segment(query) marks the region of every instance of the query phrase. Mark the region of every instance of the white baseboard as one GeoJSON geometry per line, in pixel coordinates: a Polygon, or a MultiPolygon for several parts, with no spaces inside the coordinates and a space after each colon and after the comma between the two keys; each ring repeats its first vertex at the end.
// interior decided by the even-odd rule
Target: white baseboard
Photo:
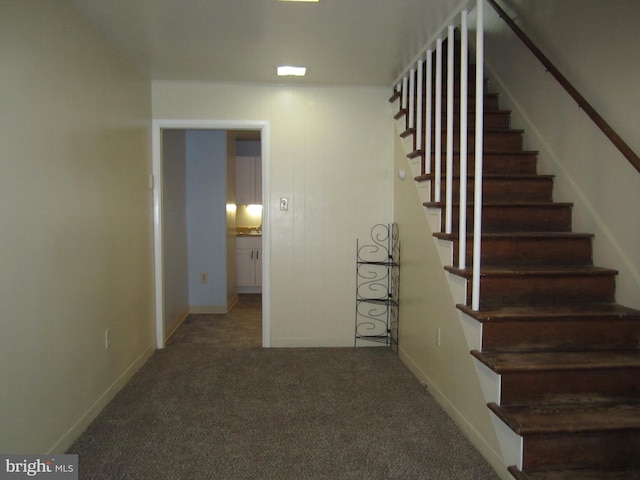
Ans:
{"type": "Polygon", "coordinates": [[[244,287],[238,287],[238,293],[241,294],[261,294],[262,292],[262,286],[246,286],[244,287]]]}
{"type": "Polygon", "coordinates": [[[238,302],[239,300],[239,298],[237,294],[235,294],[227,298],[227,312],[230,312],[238,302]]]}
{"type": "Polygon", "coordinates": [[[437,387],[430,379],[426,373],[399,347],[399,356],[402,361],[424,386],[436,401],[460,429],[464,435],[489,463],[502,480],[512,480],[512,476],[508,472],[505,466],[502,456],[491,447],[484,438],[464,416],[437,387]]]}
{"type": "Polygon", "coordinates": [[[188,306],[177,319],[169,326],[165,328],[165,344],[169,339],[182,324],[186,320],[190,313],[188,306]]]}
{"type": "Polygon", "coordinates": [[[274,348],[315,348],[352,347],[354,346],[354,342],[353,338],[326,338],[321,339],[309,338],[297,338],[283,337],[281,338],[272,338],[270,346],[274,348]]]}
{"type": "Polygon", "coordinates": [[[196,306],[189,306],[189,314],[223,314],[227,313],[227,305],[198,305],[196,306]]]}
{"type": "Polygon", "coordinates": [[[102,394],[69,430],[48,450],[47,454],[62,454],[74,443],[87,428],[91,423],[131,378],[148,360],[155,350],[155,345],[150,345],[146,350],[127,367],[124,371],[102,394]]]}

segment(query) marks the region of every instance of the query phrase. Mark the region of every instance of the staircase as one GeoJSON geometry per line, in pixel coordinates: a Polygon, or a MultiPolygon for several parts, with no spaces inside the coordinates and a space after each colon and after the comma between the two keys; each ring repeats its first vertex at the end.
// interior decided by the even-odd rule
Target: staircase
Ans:
{"type": "MultiPolygon", "coordinates": [[[[480,310],[471,310],[471,298],[457,308],[482,324],[482,349],[470,351],[474,357],[500,376],[500,403],[488,403],[488,408],[522,439],[523,451],[520,466],[509,466],[508,470],[517,480],[553,480],[640,479],[640,312],[615,303],[615,270],[592,265],[592,234],[572,232],[571,204],[553,202],[553,177],[536,172],[537,153],[522,150],[523,131],[510,129],[510,112],[500,110],[498,94],[485,94],[484,168],[481,289],[480,310]]],[[[456,257],[458,250],[458,204],[453,204],[453,234],[435,233],[435,237],[453,242],[456,257]]],[[[468,281],[467,292],[471,292],[471,269],[446,266],[447,271],[468,281]]],[[[459,155],[454,157],[454,200],[459,192],[459,155]]],[[[400,136],[414,135],[414,150],[408,157],[424,157],[424,152],[415,148],[415,130],[407,128],[400,136]]],[[[433,174],[425,174],[414,178],[418,182],[429,182],[433,190],[433,174]]],[[[459,128],[459,98],[455,98],[455,125],[459,128]]],[[[443,202],[424,203],[427,208],[444,209],[443,202]]],[[[468,238],[466,263],[471,266],[471,238],[468,238]]],[[[473,222],[473,210],[469,204],[467,216],[470,229],[473,222]]],[[[407,111],[400,108],[395,119],[408,118],[407,111]]],[[[473,172],[474,155],[472,151],[468,157],[469,171],[473,172]]],[[[473,199],[473,178],[469,177],[469,200],[473,199]]],[[[469,112],[469,126],[474,124],[475,112],[469,112]]],[[[430,162],[441,161],[444,170],[444,152],[441,159],[425,159],[430,162]]],[[[473,135],[469,134],[469,149],[474,147],[473,135]]],[[[396,92],[390,101],[395,101],[400,95],[396,92]]],[[[469,98],[469,106],[475,105],[475,99],[469,98]]],[[[447,99],[443,91],[443,111],[447,99]]],[[[453,144],[458,146],[459,131],[453,144]]],[[[470,78],[475,73],[470,65],[470,78]]]]}

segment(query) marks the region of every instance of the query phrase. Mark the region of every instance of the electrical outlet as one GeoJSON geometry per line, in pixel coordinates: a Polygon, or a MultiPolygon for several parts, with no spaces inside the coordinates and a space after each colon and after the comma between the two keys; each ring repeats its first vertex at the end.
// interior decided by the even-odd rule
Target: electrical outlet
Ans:
{"type": "Polygon", "coordinates": [[[283,211],[288,211],[289,207],[289,198],[287,197],[280,197],[280,210],[283,211]]]}
{"type": "Polygon", "coordinates": [[[436,346],[441,346],[441,330],[440,328],[436,328],[435,335],[436,342],[436,346]]]}
{"type": "Polygon", "coordinates": [[[201,274],[200,272],[200,280],[201,284],[207,284],[208,282],[208,275],[206,272],[202,272],[201,274]]]}
{"type": "Polygon", "coordinates": [[[110,329],[106,329],[104,333],[105,347],[105,349],[109,349],[111,345],[111,331],[110,329]]]}

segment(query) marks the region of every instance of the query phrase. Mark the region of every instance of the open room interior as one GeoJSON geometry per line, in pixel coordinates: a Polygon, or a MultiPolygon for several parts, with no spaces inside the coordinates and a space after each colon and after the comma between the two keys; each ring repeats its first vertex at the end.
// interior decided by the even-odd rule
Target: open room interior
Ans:
{"type": "MultiPolygon", "coordinates": [[[[299,1],[259,0],[174,3],[151,0],[1,0],[0,5],[1,84],[0,175],[0,304],[3,308],[0,363],[0,455],[64,455],[75,444],[96,461],[84,478],[129,478],[137,468],[153,476],[152,458],[162,452],[177,478],[229,478],[243,449],[232,444],[209,451],[228,436],[253,447],[255,466],[266,477],[324,478],[320,465],[341,465],[334,478],[550,478],[636,478],[638,469],[638,343],[640,328],[640,228],[632,206],[640,203],[638,114],[640,69],[633,46],[640,42],[637,0],[409,0],[299,1]],[[402,248],[400,288],[372,301],[399,306],[396,351],[383,345],[356,348],[357,244],[379,225],[397,225],[402,248]],[[556,67],[608,124],[603,129],[554,76],[556,67]],[[555,67],[543,65],[503,17],[510,17],[555,67]],[[297,463],[274,450],[280,441],[309,446],[297,463]],[[426,432],[445,435],[447,452],[428,457],[426,432]],[[321,422],[353,406],[337,439],[321,422]],[[380,389],[382,402],[392,403],[395,385],[399,402],[388,410],[372,408],[363,398],[380,389]],[[244,422],[240,399],[224,398],[224,390],[253,406],[269,400],[271,407],[252,409],[253,425],[244,422]],[[273,429],[278,416],[291,421],[297,435],[285,439],[273,429]],[[100,454],[89,443],[112,431],[114,442],[100,454]],[[282,67],[305,67],[304,76],[277,76],[282,67]],[[376,417],[375,428],[356,412],[359,404],[376,417]],[[420,406],[431,411],[440,431],[432,432],[420,406]],[[387,470],[375,456],[395,452],[387,470]],[[140,451],[120,464],[128,444],[140,451]],[[462,460],[454,454],[462,443],[471,453],[462,460]],[[184,452],[170,439],[190,437],[184,452]],[[127,422],[140,426],[124,442],[127,422]],[[359,453],[363,463],[338,463],[359,453]],[[258,430],[261,414],[269,428],[258,430]]],[[[251,478],[251,463],[245,463],[236,478],[251,478]]]]}

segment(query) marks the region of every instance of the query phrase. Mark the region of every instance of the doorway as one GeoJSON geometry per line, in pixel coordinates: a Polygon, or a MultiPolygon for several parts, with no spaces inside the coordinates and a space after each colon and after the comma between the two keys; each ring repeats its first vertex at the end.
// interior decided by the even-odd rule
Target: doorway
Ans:
{"type": "Polygon", "coordinates": [[[164,232],[163,197],[164,181],[163,177],[164,169],[162,155],[162,146],[163,130],[238,130],[259,132],[260,140],[262,171],[262,203],[263,207],[262,230],[262,347],[270,347],[270,303],[269,270],[270,259],[269,252],[270,235],[269,226],[268,178],[269,170],[269,122],[261,121],[168,120],[154,120],[152,126],[152,141],[153,175],[150,181],[153,188],[154,258],[155,272],[155,314],[156,344],[157,348],[165,347],[166,333],[165,318],[167,313],[165,309],[165,269],[168,259],[164,257],[164,232]]]}

